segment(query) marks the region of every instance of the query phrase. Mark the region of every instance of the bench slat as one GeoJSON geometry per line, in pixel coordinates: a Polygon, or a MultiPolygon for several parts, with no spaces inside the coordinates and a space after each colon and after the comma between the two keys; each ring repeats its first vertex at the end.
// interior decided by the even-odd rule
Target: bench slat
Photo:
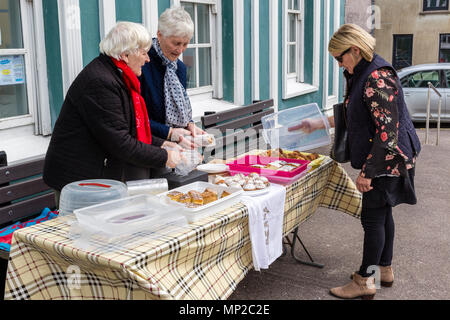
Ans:
{"type": "Polygon", "coordinates": [[[8,223],[19,220],[25,217],[40,213],[44,208],[49,208],[51,209],[55,207],[55,202],[54,193],[51,193],[43,195],[27,200],[0,208],[0,224],[8,223]]]}
{"type": "Polygon", "coordinates": [[[214,126],[218,123],[232,119],[238,118],[256,112],[258,112],[273,106],[273,99],[269,100],[263,101],[254,104],[225,111],[220,112],[205,116],[201,117],[202,123],[205,129],[214,126]]]}
{"type": "Polygon", "coordinates": [[[0,168],[0,185],[6,183],[35,175],[42,174],[43,171],[45,156],[40,157],[32,160],[28,160],[21,163],[0,168]]]}
{"type": "Polygon", "coordinates": [[[20,199],[25,197],[34,195],[51,189],[43,181],[42,177],[38,177],[33,179],[3,187],[0,188],[0,205],[8,202],[20,199]]]}
{"type": "Polygon", "coordinates": [[[212,128],[224,132],[228,129],[236,129],[240,128],[260,122],[262,117],[274,113],[274,109],[271,109],[251,115],[250,116],[241,118],[228,122],[215,126],[212,128]]]}

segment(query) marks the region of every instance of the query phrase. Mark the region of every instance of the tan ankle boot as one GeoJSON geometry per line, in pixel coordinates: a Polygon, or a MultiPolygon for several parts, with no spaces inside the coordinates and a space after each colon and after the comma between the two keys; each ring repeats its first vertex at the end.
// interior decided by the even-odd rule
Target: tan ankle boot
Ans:
{"type": "MultiPolygon", "coordinates": [[[[379,266],[380,270],[380,285],[383,287],[392,287],[394,280],[394,275],[393,270],[391,266],[379,266]]],[[[354,274],[358,272],[353,272],[350,278],[353,279],[354,274]]]]}
{"type": "Polygon", "coordinates": [[[360,297],[364,300],[370,300],[374,298],[376,291],[374,280],[374,277],[369,277],[365,278],[356,273],[353,276],[352,282],[344,286],[330,289],[330,293],[335,296],[340,298],[347,299],[352,299],[360,297]]]}
{"type": "Polygon", "coordinates": [[[391,266],[380,266],[380,278],[381,286],[386,287],[390,287],[393,285],[394,279],[394,275],[393,270],[391,266]]]}

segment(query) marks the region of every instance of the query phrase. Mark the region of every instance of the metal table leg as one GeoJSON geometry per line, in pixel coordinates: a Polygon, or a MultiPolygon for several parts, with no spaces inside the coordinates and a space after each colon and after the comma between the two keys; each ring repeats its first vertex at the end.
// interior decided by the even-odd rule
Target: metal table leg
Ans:
{"type": "MultiPolygon", "coordinates": [[[[298,227],[292,232],[293,236],[292,243],[290,240],[287,235],[285,238],[287,242],[291,247],[291,254],[292,256],[298,263],[315,267],[319,268],[323,268],[325,266],[322,264],[316,263],[311,256],[303,243],[298,235],[298,227]],[[295,247],[297,239],[299,241],[310,260],[310,263],[309,261],[305,261],[299,258],[295,255],[295,247]]],[[[285,244],[287,243],[283,243],[283,256],[286,255],[287,250],[286,249],[285,244]]]]}

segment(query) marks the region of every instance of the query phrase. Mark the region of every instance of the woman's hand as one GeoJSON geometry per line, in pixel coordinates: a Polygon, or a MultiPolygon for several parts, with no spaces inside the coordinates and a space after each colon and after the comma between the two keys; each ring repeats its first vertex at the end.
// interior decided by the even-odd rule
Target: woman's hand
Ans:
{"type": "Polygon", "coordinates": [[[168,139],[168,140],[179,143],[184,135],[185,136],[191,135],[191,132],[188,130],[181,128],[170,128],[168,139]]]}
{"type": "Polygon", "coordinates": [[[181,152],[183,151],[183,148],[178,144],[174,142],[166,141],[162,144],[161,148],[168,150],[175,150],[181,152]]]}
{"type": "Polygon", "coordinates": [[[185,149],[194,149],[199,147],[199,146],[195,144],[193,139],[192,136],[184,136],[180,138],[179,144],[180,146],[185,149]]]}
{"type": "Polygon", "coordinates": [[[359,175],[356,181],[356,186],[358,190],[362,193],[368,192],[372,190],[373,188],[371,185],[372,179],[368,178],[365,178],[360,175],[359,175]]]}
{"type": "Polygon", "coordinates": [[[168,159],[166,163],[166,167],[174,169],[183,159],[183,157],[181,154],[178,150],[173,149],[171,150],[167,150],[168,154],[168,159]]]}
{"type": "Polygon", "coordinates": [[[308,134],[313,132],[314,131],[324,128],[324,124],[322,120],[320,119],[316,119],[308,118],[303,120],[299,123],[300,124],[288,128],[288,132],[299,130],[301,130],[308,134]]]}
{"type": "Polygon", "coordinates": [[[196,126],[193,122],[190,122],[187,127],[187,130],[190,131],[192,136],[195,137],[198,135],[202,135],[206,134],[206,132],[200,128],[196,126]]]}

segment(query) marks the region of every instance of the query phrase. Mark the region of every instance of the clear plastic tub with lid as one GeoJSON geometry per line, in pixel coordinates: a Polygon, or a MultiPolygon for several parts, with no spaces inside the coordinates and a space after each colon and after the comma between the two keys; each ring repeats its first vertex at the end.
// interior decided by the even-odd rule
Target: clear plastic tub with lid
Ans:
{"type": "Polygon", "coordinates": [[[63,188],[61,192],[59,208],[60,216],[71,214],[77,209],[101,203],[112,200],[120,199],[128,196],[128,189],[126,185],[120,181],[101,179],[96,179],[92,180],[86,180],[74,182],[67,185],[63,188]]]}
{"type": "Polygon", "coordinates": [[[73,211],[74,212],[80,226],[89,230],[95,230],[113,236],[128,234],[132,234],[138,232],[157,233],[161,235],[170,232],[172,227],[175,228],[187,225],[187,221],[185,217],[177,212],[178,208],[167,206],[161,203],[158,197],[150,195],[138,195],[91,206],[73,211]]]}
{"type": "Polygon", "coordinates": [[[287,150],[292,150],[305,151],[317,148],[331,143],[329,131],[330,128],[328,120],[322,113],[316,103],[313,103],[288,109],[266,116],[262,118],[263,132],[263,136],[266,142],[273,148],[279,148],[287,150]],[[307,133],[300,129],[292,130],[292,128],[299,125],[306,119],[322,122],[324,128],[315,131],[311,133],[307,133]]]}

